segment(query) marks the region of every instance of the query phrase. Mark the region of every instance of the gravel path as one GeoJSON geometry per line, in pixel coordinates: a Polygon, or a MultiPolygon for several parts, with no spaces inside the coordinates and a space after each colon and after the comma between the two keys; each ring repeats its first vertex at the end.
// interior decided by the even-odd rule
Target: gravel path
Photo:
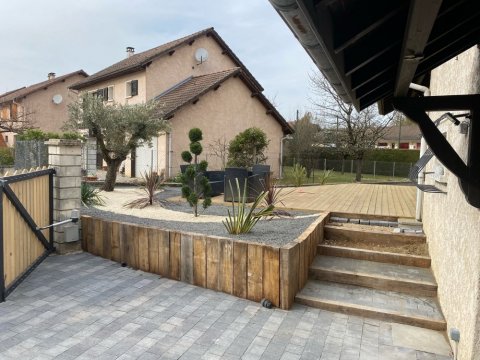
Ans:
{"type": "MultiPolygon", "coordinates": [[[[138,197],[138,190],[132,189],[117,189],[113,192],[106,194],[106,206],[98,207],[82,208],[82,214],[109,220],[113,220],[121,222],[127,222],[167,229],[226,237],[235,239],[248,240],[271,245],[282,246],[296,239],[318,216],[295,211],[294,218],[279,218],[260,220],[251,233],[240,235],[229,235],[221,221],[226,217],[228,207],[221,205],[213,205],[206,210],[204,215],[194,218],[191,214],[191,208],[185,203],[167,203],[166,209],[156,206],[143,209],[126,209],[117,203],[122,199],[123,203],[128,197],[132,198],[132,193],[138,197]]],[[[164,200],[179,195],[179,188],[168,188],[163,192],[158,194],[157,199],[164,200]]]]}

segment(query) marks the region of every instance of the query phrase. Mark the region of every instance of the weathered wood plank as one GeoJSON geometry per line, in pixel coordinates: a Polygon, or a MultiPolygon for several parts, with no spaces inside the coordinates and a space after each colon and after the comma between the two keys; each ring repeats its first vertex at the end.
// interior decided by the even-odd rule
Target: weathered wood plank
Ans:
{"type": "Polygon", "coordinates": [[[299,245],[299,271],[298,275],[299,275],[298,279],[299,289],[303,288],[307,280],[308,274],[308,265],[306,261],[305,260],[305,242],[301,242],[297,245],[299,245]]]}
{"type": "Polygon", "coordinates": [[[193,236],[193,284],[197,286],[206,287],[206,265],[207,267],[206,260],[206,241],[204,236],[193,236]]]}
{"type": "Polygon", "coordinates": [[[280,305],[282,309],[290,309],[294,302],[295,296],[299,289],[298,283],[299,277],[299,263],[300,259],[299,248],[299,244],[296,243],[287,245],[280,249],[280,305]]]}
{"type": "Polygon", "coordinates": [[[247,298],[247,265],[248,251],[246,243],[234,242],[233,245],[233,294],[238,297],[243,298],[247,298]]]}
{"type": "Polygon", "coordinates": [[[136,247],[135,242],[136,232],[136,226],[128,224],[125,224],[125,237],[127,249],[126,253],[127,259],[127,265],[133,268],[138,269],[138,241],[136,247]]]}
{"type": "Polygon", "coordinates": [[[247,267],[247,299],[254,301],[259,301],[262,299],[263,291],[263,246],[249,243],[247,253],[248,258],[247,267]]]}
{"type": "Polygon", "coordinates": [[[121,255],[120,242],[120,224],[117,222],[112,222],[111,225],[111,258],[113,261],[120,262],[122,261],[121,255]]]}
{"type": "Polygon", "coordinates": [[[207,267],[206,271],[207,275],[207,281],[206,279],[207,288],[215,290],[218,290],[219,266],[219,238],[210,238],[206,237],[206,251],[207,257],[206,261],[207,267]]]}
{"type": "Polygon", "coordinates": [[[263,250],[263,297],[271,301],[274,306],[279,308],[280,304],[280,253],[278,248],[271,247],[265,246],[263,250]]]}
{"type": "Polygon", "coordinates": [[[148,232],[148,228],[138,226],[136,229],[136,247],[138,242],[138,268],[143,271],[150,271],[149,262],[149,249],[148,232]]]}
{"type": "Polygon", "coordinates": [[[157,229],[149,228],[147,232],[148,240],[148,253],[149,271],[156,274],[160,274],[159,269],[159,243],[158,238],[159,233],[157,229]]]}
{"type": "Polygon", "coordinates": [[[112,237],[111,236],[111,222],[109,221],[103,221],[103,231],[102,235],[103,247],[102,257],[106,258],[107,259],[111,259],[112,252],[111,250],[112,246],[111,241],[112,237]]]}
{"type": "Polygon", "coordinates": [[[161,276],[168,277],[170,276],[170,233],[165,230],[157,230],[157,237],[159,246],[158,251],[158,255],[159,273],[161,276]]]}
{"type": "Polygon", "coordinates": [[[218,290],[231,294],[233,291],[233,240],[221,238],[219,241],[219,286],[218,290]]]}
{"type": "Polygon", "coordinates": [[[94,250],[93,255],[103,256],[103,221],[100,219],[95,219],[94,222],[94,250]]]}
{"type": "Polygon", "coordinates": [[[191,284],[193,284],[193,247],[192,236],[189,234],[181,234],[181,256],[180,277],[181,281],[191,284]]]}
{"type": "Polygon", "coordinates": [[[181,234],[177,232],[170,232],[170,277],[176,280],[180,280],[180,271],[181,249],[181,234]]]}

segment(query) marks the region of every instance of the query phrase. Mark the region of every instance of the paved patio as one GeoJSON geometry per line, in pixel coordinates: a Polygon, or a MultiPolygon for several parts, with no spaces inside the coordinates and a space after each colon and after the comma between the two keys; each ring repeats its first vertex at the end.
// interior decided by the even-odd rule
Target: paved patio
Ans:
{"type": "MultiPolygon", "coordinates": [[[[391,335],[394,324],[329,312],[297,305],[290,311],[264,309],[256,303],[224,294],[122,267],[118,264],[86,253],[65,256],[51,256],[34,271],[23,284],[10,295],[6,302],[0,304],[0,359],[241,359],[432,359],[446,359],[450,358],[396,345],[397,340],[391,335]]],[[[415,337],[415,329],[407,331],[415,337]]]]}
{"type": "Polygon", "coordinates": [[[294,192],[287,196],[284,201],[285,207],[291,208],[324,211],[344,212],[354,214],[364,214],[384,216],[405,217],[415,217],[416,187],[407,185],[363,184],[340,184],[316,186],[306,186],[297,188],[294,192]]]}

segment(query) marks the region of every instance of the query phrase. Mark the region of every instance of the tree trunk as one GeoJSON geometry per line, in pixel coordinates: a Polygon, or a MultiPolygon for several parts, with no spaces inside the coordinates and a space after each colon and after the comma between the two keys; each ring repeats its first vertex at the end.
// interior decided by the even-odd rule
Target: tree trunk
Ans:
{"type": "Polygon", "coordinates": [[[355,181],[357,182],[361,182],[362,172],[363,159],[360,158],[355,160],[356,162],[356,174],[355,181]]]}
{"type": "Polygon", "coordinates": [[[109,192],[114,190],[115,185],[116,181],[117,173],[121,164],[123,160],[121,159],[115,159],[108,163],[107,166],[107,172],[105,182],[103,186],[102,190],[109,192]]]}

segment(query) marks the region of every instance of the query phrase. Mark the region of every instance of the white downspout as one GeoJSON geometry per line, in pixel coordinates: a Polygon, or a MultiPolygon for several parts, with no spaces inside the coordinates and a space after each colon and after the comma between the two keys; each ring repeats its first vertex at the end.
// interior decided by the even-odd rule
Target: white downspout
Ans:
{"type": "Polygon", "coordinates": [[[168,178],[171,178],[172,176],[172,167],[171,163],[172,159],[172,135],[170,131],[168,134],[168,178]]]}
{"type": "Polygon", "coordinates": [[[279,162],[280,166],[279,171],[279,178],[282,179],[283,177],[283,159],[284,145],[283,147],[284,140],[293,138],[292,137],[290,134],[285,136],[280,139],[280,157],[279,162]]]}
{"type": "MultiPolygon", "coordinates": [[[[422,214],[423,204],[424,193],[419,189],[417,189],[416,206],[416,220],[421,222],[422,218],[422,214]]],[[[410,88],[418,91],[423,92],[424,96],[430,96],[431,93],[429,88],[425,86],[419,85],[414,83],[410,83],[410,88]]],[[[418,184],[420,185],[424,184],[425,180],[425,167],[418,173],[418,184]]],[[[422,157],[426,150],[427,145],[425,140],[422,135],[420,151],[420,157],[422,157]]]]}

